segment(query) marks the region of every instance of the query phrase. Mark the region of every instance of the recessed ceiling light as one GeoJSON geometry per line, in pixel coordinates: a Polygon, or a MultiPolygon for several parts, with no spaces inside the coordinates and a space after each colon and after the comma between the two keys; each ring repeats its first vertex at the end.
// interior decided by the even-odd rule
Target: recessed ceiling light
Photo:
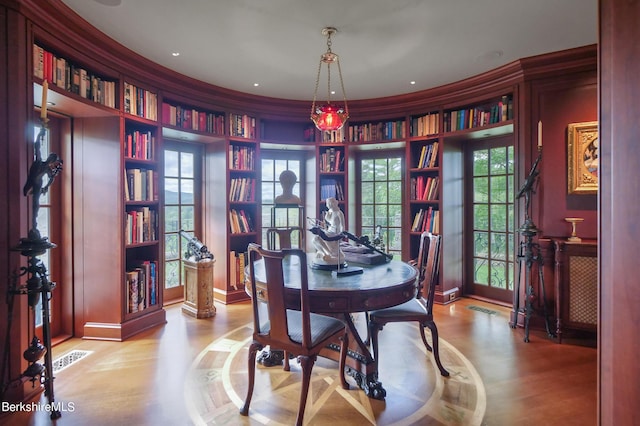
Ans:
{"type": "Polygon", "coordinates": [[[258,87],[259,85],[259,83],[254,83],[254,85],[253,83],[254,87],[258,87]]]}
{"type": "Polygon", "coordinates": [[[481,54],[475,58],[475,61],[479,62],[496,60],[497,59],[503,56],[504,52],[501,50],[491,50],[493,51],[488,51],[481,54]]]}
{"type": "Polygon", "coordinates": [[[414,81],[410,81],[411,86],[412,85],[415,85],[417,83],[414,81]]]}
{"type": "Polygon", "coordinates": [[[180,54],[179,52],[178,52],[172,52],[172,56],[176,57],[181,55],[180,54]]]}
{"type": "Polygon", "coordinates": [[[101,4],[105,6],[113,6],[111,7],[119,6],[122,4],[122,0],[93,0],[97,3],[101,4]]]}

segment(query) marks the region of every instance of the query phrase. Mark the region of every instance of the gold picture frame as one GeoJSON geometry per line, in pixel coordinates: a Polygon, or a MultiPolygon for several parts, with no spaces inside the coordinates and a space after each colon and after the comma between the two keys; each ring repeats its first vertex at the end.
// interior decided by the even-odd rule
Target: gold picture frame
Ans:
{"type": "Polygon", "coordinates": [[[598,135],[598,121],[593,122],[571,123],[568,126],[568,142],[567,146],[568,158],[568,194],[593,194],[597,193],[598,187],[598,168],[599,164],[598,135]]]}

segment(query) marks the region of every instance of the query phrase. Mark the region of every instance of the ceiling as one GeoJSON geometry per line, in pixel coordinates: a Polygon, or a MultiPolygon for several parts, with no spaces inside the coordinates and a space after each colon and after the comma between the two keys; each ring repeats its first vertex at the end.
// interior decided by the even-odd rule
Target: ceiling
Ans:
{"type": "MultiPolygon", "coordinates": [[[[597,43],[597,0],[221,0],[61,0],[94,26],[128,48],[155,62],[180,73],[217,86],[252,94],[285,99],[312,100],[320,56],[327,50],[327,40],[321,33],[322,27],[333,26],[339,31],[332,38],[332,51],[339,55],[347,99],[369,99],[396,95],[423,90],[460,80],[529,56],[597,43]]],[[[318,99],[327,99],[326,65],[322,72],[318,99]]],[[[341,98],[337,68],[331,66],[332,86],[341,98]]]]}

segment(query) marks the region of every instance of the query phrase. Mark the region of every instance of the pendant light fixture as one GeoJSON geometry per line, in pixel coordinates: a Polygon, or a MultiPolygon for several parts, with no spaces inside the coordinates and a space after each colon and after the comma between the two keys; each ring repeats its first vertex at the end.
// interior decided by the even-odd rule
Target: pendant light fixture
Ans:
{"type": "Polygon", "coordinates": [[[338,55],[331,51],[331,36],[337,32],[336,28],[332,27],[326,27],[322,30],[322,34],[327,37],[327,51],[321,55],[318,70],[311,112],[311,119],[320,131],[332,131],[341,129],[349,117],[348,108],[339,59],[338,55]],[[331,103],[331,65],[335,63],[337,65],[344,104],[343,106],[336,105],[331,103]],[[316,102],[322,65],[327,64],[327,100],[326,104],[316,106],[316,102]]]}

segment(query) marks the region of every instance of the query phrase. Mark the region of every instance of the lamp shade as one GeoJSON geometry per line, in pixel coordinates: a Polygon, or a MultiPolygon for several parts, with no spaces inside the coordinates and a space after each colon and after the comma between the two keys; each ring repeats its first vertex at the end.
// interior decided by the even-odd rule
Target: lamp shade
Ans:
{"type": "Polygon", "coordinates": [[[311,119],[319,130],[324,131],[333,131],[341,129],[349,117],[344,108],[335,106],[331,104],[326,104],[316,108],[315,112],[311,114],[311,119]]]}

